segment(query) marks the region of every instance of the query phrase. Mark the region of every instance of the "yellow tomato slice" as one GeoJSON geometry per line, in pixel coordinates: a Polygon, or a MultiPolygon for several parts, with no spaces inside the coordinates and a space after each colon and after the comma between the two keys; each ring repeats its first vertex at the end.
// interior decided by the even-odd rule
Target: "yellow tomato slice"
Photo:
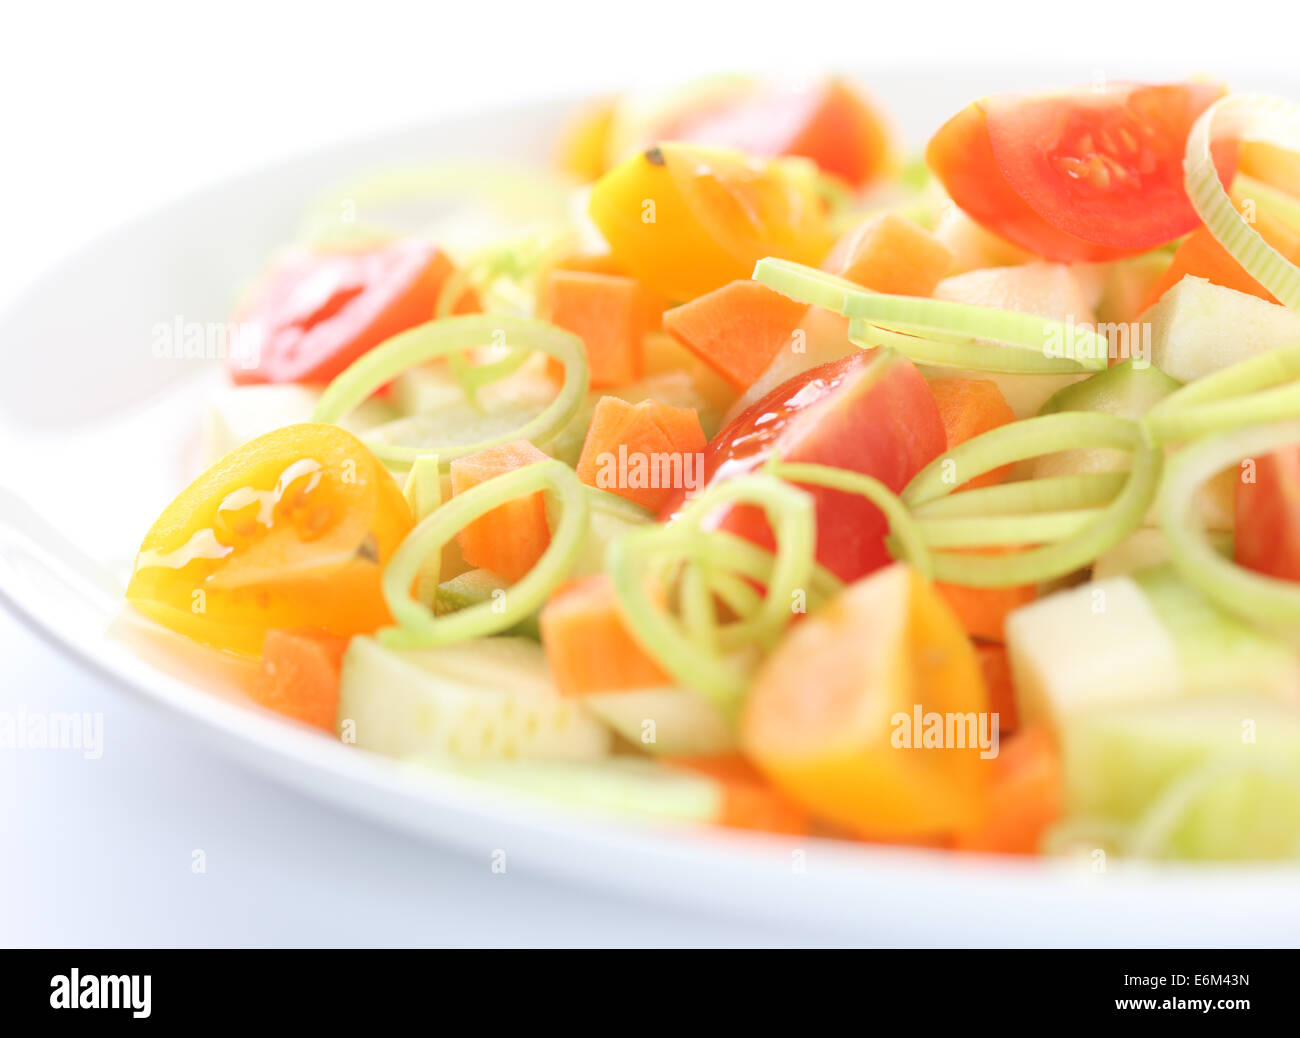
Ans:
{"type": "Polygon", "coordinates": [[[761,161],[731,150],[667,142],[629,158],[601,178],[592,189],[590,214],[610,245],[613,255],[642,282],[674,301],[689,300],[729,282],[750,277],[758,260],[770,255],[815,265],[824,258],[832,243],[824,207],[815,191],[815,168],[808,160],[784,158],[761,161]]]}
{"type": "Polygon", "coordinates": [[[372,631],[391,620],[379,587],[384,564],[413,525],[409,507],[391,475],[357,437],[337,426],[310,423],[283,427],[237,448],[196,479],[166,508],[145,537],[125,596],[141,610],[168,627],[204,643],[248,655],[259,655],[266,631],[273,628],[309,628],[341,636],[372,631]]]}
{"type": "Polygon", "coordinates": [[[980,759],[980,722],[992,733],[987,694],[976,656],[957,619],[929,583],[903,564],[894,564],[850,586],[823,610],[795,627],[760,670],[746,704],[741,727],[741,747],[780,789],[812,813],[867,837],[914,837],[940,835],[982,820],[986,802],[988,762],[980,759]],[[946,727],[949,716],[969,735],[928,746],[924,733],[935,717],[946,727]],[[964,727],[971,714],[976,728],[964,727]]]}

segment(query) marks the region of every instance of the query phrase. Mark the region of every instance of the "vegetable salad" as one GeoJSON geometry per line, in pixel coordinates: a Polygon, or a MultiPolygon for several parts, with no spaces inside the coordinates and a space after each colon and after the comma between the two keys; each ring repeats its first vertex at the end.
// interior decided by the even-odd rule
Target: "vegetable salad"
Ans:
{"type": "Polygon", "coordinates": [[[658,95],[603,98],[572,114],[551,167],[389,170],[326,195],[238,302],[228,376],[207,420],[213,460],[146,533],[126,594],[134,610],[201,645],[258,660],[251,699],[356,748],[597,811],[782,833],[1003,854],[1085,853],[1172,859],[1295,859],[1300,847],[1300,106],[1209,82],[1122,84],[977,99],[934,130],[923,155],[908,159],[886,116],[860,87],[837,77],[797,88],[727,76],[658,95]]]}

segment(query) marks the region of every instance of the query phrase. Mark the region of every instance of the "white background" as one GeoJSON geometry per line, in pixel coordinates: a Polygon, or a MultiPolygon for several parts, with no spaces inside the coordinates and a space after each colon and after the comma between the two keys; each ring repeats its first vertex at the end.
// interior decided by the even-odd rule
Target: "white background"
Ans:
{"type": "MultiPolygon", "coordinates": [[[[945,65],[1061,64],[1063,82],[1078,82],[1094,69],[1140,69],[1148,57],[1191,74],[1244,65],[1285,72],[1294,64],[1300,18],[1283,3],[961,3],[681,2],[625,3],[277,3],[261,0],[196,5],[173,3],[31,4],[6,15],[0,89],[4,136],[0,180],[0,304],[50,262],[106,227],[202,183],[340,137],[522,98],[670,81],[707,71],[752,70],[791,75],[823,69],[869,69],[924,60],[941,77],[945,65]]],[[[92,763],[70,753],[0,752],[0,943],[74,945],[155,944],[691,944],[831,942],[854,936],[770,930],[746,921],[690,916],[563,887],[529,875],[493,876],[486,863],[451,857],[327,810],[254,778],[80,672],[7,616],[0,614],[0,670],[4,699],[106,714],[105,755],[92,763]],[[190,871],[195,848],[206,853],[207,873],[190,871]]]]}

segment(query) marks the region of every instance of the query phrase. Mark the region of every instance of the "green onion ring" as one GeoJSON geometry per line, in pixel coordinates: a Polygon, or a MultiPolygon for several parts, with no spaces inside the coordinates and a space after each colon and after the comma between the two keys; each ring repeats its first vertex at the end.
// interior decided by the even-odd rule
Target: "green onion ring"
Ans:
{"type": "Polygon", "coordinates": [[[869,325],[895,331],[895,338],[929,340],[930,345],[888,342],[902,353],[927,349],[947,360],[927,362],[967,367],[983,364],[985,370],[1042,373],[1076,373],[1106,370],[1110,350],[1106,339],[1085,325],[1075,326],[1029,314],[920,297],[874,293],[822,271],[789,261],[770,257],[757,262],[754,279],[798,301],[810,303],[858,320],[859,334],[869,325]],[[1063,353],[1072,351],[1074,356],[1052,356],[1048,346],[1058,339],[1063,353]],[[1074,350],[1065,349],[1072,337],[1074,350]],[[913,334],[898,337],[899,330],[913,334]]]}
{"type": "Polygon", "coordinates": [[[610,544],[606,559],[606,567],[611,576],[619,605],[630,631],[637,643],[683,686],[697,691],[726,711],[734,712],[747,687],[747,676],[735,661],[702,647],[681,632],[676,622],[655,602],[648,586],[653,564],[663,562],[666,555],[670,560],[679,560],[690,539],[676,535],[671,527],[633,529],[610,544]]]}
{"type": "MultiPolygon", "coordinates": [[[[691,547],[682,567],[682,578],[696,574],[707,589],[718,596],[735,615],[735,620],[720,624],[715,623],[714,645],[723,652],[737,650],[757,643],[764,644],[777,636],[793,612],[794,592],[806,591],[805,603],[808,608],[815,608],[832,596],[819,593],[815,576],[805,588],[789,588],[788,613],[773,608],[769,613],[765,608],[768,602],[781,602],[781,598],[769,591],[773,558],[770,553],[762,552],[767,557],[747,575],[738,565],[739,558],[728,554],[728,548],[718,540],[721,531],[696,531],[692,534],[680,531],[691,538],[691,547]]],[[[690,630],[692,618],[683,611],[683,620],[690,630]]]]}
{"type": "Polygon", "coordinates": [[[1155,405],[1143,420],[1151,438],[1158,443],[1179,442],[1247,426],[1300,418],[1300,346],[1278,348],[1252,357],[1186,385],[1155,405]]]}
{"type": "Polygon", "coordinates": [[[518,349],[497,360],[482,364],[472,364],[461,354],[450,354],[447,358],[448,366],[466,394],[471,400],[475,399],[478,390],[517,372],[527,361],[531,352],[526,349],[518,349]]]}
{"type": "Polygon", "coordinates": [[[1217,101],[1200,115],[1189,134],[1184,161],[1185,188],[1192,205],[1212,235],[1249,275],[1270,291],[1279,302],[1293,309],[1300,309],[1300,270],[1267,242],[1236,210],[1218,175],[1212,156],[1212,144],[1221,139],[1256,141],[1300,152],[1300,106],[1265,94],[1232,94],[1217,101]]]}
{"type": "Polygon", "coordinates": [[[706,651],[715,650],[717,643],[717,619],[705,570],[700,565],[687,562],[682,571],[678,586],[679,604],[686,629],[693,641],[706,651]]]}
{"type": "Polygon", "coordinates": [[[1026,375],[1078,373],[1081,369],[1071,361],[1050,357],[1040,348],[1030,349],[1014,343],[1007,344],[982,342],[970,336],[950,336],[914,327],[873,323],[861,318],[851,318],[847,337],[855,344],[866,348],[884,347],[893,349],[917,363],[940,367],[1026,375]]]}
{"type": "MultiPolygon", "coordinates": [[[[674,520],[674,527],[700,529],[709,515],[721,507],[738,504],[757,505],[766,513],[776,545],[762,606],[757,615],[745,619],[737,626],[758,636],[779,631],[789,619],[792,596],[798,590],[807,591],[813,573],[816,529],[813,499],[803,491],[769,475],[755,473],[720,483],[689,499],[674,520]]],[[[701,557],[708,558],[712,549],[711,545],[701,557]]]]}
{"type": "Polygon", "coordinates": [[[900,495],[903,503],[914,509],[945,496],[971,480],[1007,464],[1051,453],[1078,448],[1105,447],[1131,451],[1142,438],[1142,429],[1135,421],[1102,412],[1061,412],[1026,419],[995,428],[972,438],[936,458],[916,475],[900,495]],[[950,464],[955,475],[949,479],[950,464]]]}
{"type": "Polygon", "coordinates": [[[1101,509],[1094,508],[1023,515],[928,518],[916,519],[915,526],[927,549],[973,548],[977,547],[1054,543],[1077,536],[1091,525],[1101,513],[1101,509]]]}
{"type": "MultiPolygon", "coordinates": [[[[706,570],[720,578],[731,575],[755,582],[765,587],[770,583],[773,557],[770,551],[726,530],[715,529],[705,532],[714,549],[714,555],[705,561],[706,570]]],[[[843,589],[843,582],[819,563],[814,562],[808,589],[811,602],[829,600],[843,589]]]]}
{"type": "Polygon", "coordinates": [[[718,568],[709,561],[700,563],[700,569],[704,575],[708,588],[729,608],[738,616],[749,615],[761,608],[763,595],[755,587],[739,574],[718,568]]]}
{"type": "Polygon", "coordinates": [[[992,516],[1061,511],[1098,506],[1109,503],[1122,488],[1127,479],[1127,472],[1120,471],[1046,477],[997,485],[972,488],[924,503],[913,509],[915,519],[927,519],[992,516]]]}
{"type": "Polygon", "coordinates": [[[726,481],[690,499],[669,525],[635,528],[613,542],[607,550],[606,565],[630,632],[639,645],[682,685],[696,690],[732,714],[748,686],[748,669],[734,651],[766,646],[789,621],[794,593],[809,592],[818,572],[814,559],[815,531],[812,497],[773,476],[757,473],[726,481]],[[696,634],[682,631],[682,625],[650,593],[655,581],[673,571],[679,576],[679,599],[687,599],[683,611],[687,618],[703,604],[688,598],[699,595],[698,579],[711,590],[719,588],[739,619],[713,628],[710,645],[696,634]],[[724,531],[704,528],[719,507],[752,504],[765,510],[776,544],[776,552],[768,552],[724,531]],[[716,579],[719,570],[764,578],[765,594],[746,593],[743,582],[716,579]]]}
{"type": "Polygon", "coordinates": [[[1070,539],[1016,554],[985,557],[935,553],[935,579],[942,582],[977,587],[997,587],[1039,583],[1068,575],[1089,564],[1140,526],[1158,490],[1164,460],[1162,451],[1143,440],[1138,442],[1129,476],[1123,489],[1109,505],[1101,509],[1093,522],[1070,539]]]}
{"type": "MultiPolygon", "coordinates": [[[[1040,416],[991,430],[963,443],[932,462],[903,489],[902,501],[914,510],[946,499],[958,486],[1007,463],[1078,447],[1109,447],[1133,452],[1133,464],[1117,494],[1103,507],[1087,510],[1087,519],[1074,514],[1063,520],[1054,511],[1027,516],[970,516],[953,514],[925,519],[919,528],[956,547],[992,546],[1020,536],[1019,542],[1044,546],[1009,555],[985,556],[935,552],[934,580],[976,587],[994,587],[1038,583],[1068,574],[1090,563],[1140,525],[1159,485],[1164,453],[1149,443],[1139,422],[1100,412],[1070,412],[1040,416]],[[961,476],[949,476],[949,464],[961,476]],[[1063,534],[1066,539],[1044,544],[1063,534]]],[[[1060,494],[1066,483],[1053,483],[1053,493],[1060,494]]],[[[1034,491],[1026,491],[1013,493],[1030,500],[1034,491]]]]}
{"type": "Polygon", "coordinates": [[[495,337],[505,336],[512,348],[541,351],[564,364],[564,383],[554,399],[541,412],[516,430],[474,444],[420,448],[370,442],[366,445],[383,461],[395,467],[408,466],[421,457],[436,453],[444,472],[453,460],[499,444],[521,439],[545,445],[577,415],[588,389],[588,368],[584,346],[578,337],[543,321],[499,314],[455,316],[422,324],[392,337],[359,358],[332,381],[316,405],[312,421],[334,423],[365,401],[371,394],[411,366],[489,343],[495,337]]]}
{"type": "Polygon", "coordinates": [[[1225,468],[1245,458],[1266,455],[1282,447],[1300,443],[1300,420],[1243,429],[1192,444],[1175,454],[1160,495],[1158,512],[1175,569],[1191,584],[1230,611],[1270,629],[1284,629],[1292,633],[1300,626],[1300,584],[1256,573],[1225,559],[1211,546],[1205,531],[1195,522],[1194,495],[1201,484],[1225,468]]]}
{"type": "Polygon", "coordinates": [[[449,499],[414,527],[390,559],[383,575],[382,592],[398,627],[381,630],[377,636],[384,645],[407,648],[445,645],[504,631],[539,609],[572,569],[579,555],[588,520],[588,499],[585,487],[570,468],[557,460],[545,460],[499,475],[449,499]],[[439,617],[409,593],[426,559],[449,542],[464,526],[502,504],[541,491],[555,495],[561,510],[549,545],[528,574],[508,590],[505,610],[495,611],[493,602],[482,602],[439,617]]]}

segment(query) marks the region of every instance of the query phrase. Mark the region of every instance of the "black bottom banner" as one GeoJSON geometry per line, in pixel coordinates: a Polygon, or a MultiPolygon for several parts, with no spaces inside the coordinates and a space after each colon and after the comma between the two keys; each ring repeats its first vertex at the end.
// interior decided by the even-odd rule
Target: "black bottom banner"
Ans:
{"type": "Polygon", "coordinates": [[[793,1019],[860,1014],[874,1006],[930,1023],[948,1018],[968,1022],[1174,1020],[1206,1019],[1227,1027],[1239,1022],[1294,1021],[1300,1002],[1295,952],[1139,950],[1071,951],[887,951],[740,953],[683,950],[666,953],[555,951],[535,962],[497,961],[502,953],[462,951],[13,950],[1,953],[0,1000],[7,1034],[34,1034],[13,1024],[156,1027],[196,1024],[287,1023],[302,1026],[419,1022],[431,1026],[471,1023],[482,1013],[483,1024],[501,1026],[516,1012],[534,1024],[562,1020],[610,1023],[624,1013],[631,1019],[681,1020],[703,1002],[718,1020],[760,1011],[766,1023],[787,1007],[793,1019]]]}

